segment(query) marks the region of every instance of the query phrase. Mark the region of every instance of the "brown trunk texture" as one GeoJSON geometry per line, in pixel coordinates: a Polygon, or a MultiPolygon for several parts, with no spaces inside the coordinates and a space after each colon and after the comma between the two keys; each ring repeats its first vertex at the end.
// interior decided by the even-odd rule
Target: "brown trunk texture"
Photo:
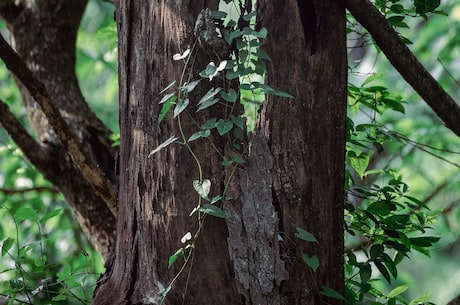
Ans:
{"type": "MultiPolygon", "coordinates": [[[[343,185],[346,99],[345,12],[332,1],[308,1],[314,12],[306,17],[302,1],[274,1],[259,1],[258,14],[261,24],[268,28],[267,50],[273,60],[268,68],[268,81],[271,86],[294,94],[294,99],[270,98],[262,109],[256,134],[250,137],[251,153],[244,164],[232,175],[222,164],[222,158],[208,141],[198,141],[191,146],[202,167],[203,177],[212,181],[210,197],[221,194],[225,184],[234,200],[224,202],[221,206],[228,215],[226,220],[208,216],[196,242],[193,258],[162,302],[159,292],[169,285],[181,267],[181,259],[168,270],[168,258],[182,245],[180,239],[185,233],[196,229],[196,219],[188,215],[197,204],[198,196],[191,183],[199,177],[196,163],[185,146],[173,143],[148,159],[149,152],[171,136],[180,136],[177,122],[170,113],[160,125],[157,120],[160,109],[161,90],[174,80],[180,80],[184,63],[172,60],[173,54],[182,52],[194,43],[193,28],[199,12],[206,7],[216,8],[214,1],[116,1],[116,14],[119,34],[121,147],[120,154],[119,213],[115,257],[95,292],[93,304],[280,304],[321,304],[319,292],[323,284],[343,293],[343,185]],[[320,242],[310,245],[294,237],[296,227],[310,230],[320,242]],[[302,253],[319,256],[321,266],[315,274],[301,260],[302,253]]],[[[204,79],[190,97],[189,114],[200,124],[210,117],[222,117],[219,109],[195,113],[197,99],[211,88],[221,85],[204,79]]],[[[188,115],[181,115],[181,126],[187,138],[198,129],[188,115]]],[[[194,62],[194,76],[212,59],[200,50],[194,62]]],[[[227,155],[232,153],[225,140],[213,132],[212,139],[216,147],[227,155]]],[[[332,304],[340,304],[337,300],[328,300],[332,304]]]]}
{"type": "MultiPolygon", "coordinates": [[[[286,91],[293,95],[294,99],[269,97],[260,114],[259,129],[266,138],[273,156],[273,201],[279,209],[280,229],[284,236],[282,247],[290,279],[281,287],[288,300],[285,304],[321,304],[320,295],[321,286],[328,286],[342,293],[344,289],[343,260],[343,208],[347,67],[346,55],[345,10],[338,0],[291,0],[286,1],[260,1],[258,18],[261,26],[266,26],[269,34],[266,44],[267,52],[273,60],[268,63],[268,84],[276,89],[286,91]],[[306,243],[293,237],[296,227],[306,229],[316,237],[319,243],[306,243]],[[311,272],[301,260],[302,253],[319,256],[320,266],[316,272],[311,272]]],[[[326,299],[329,303],[338,304],[338,300],[326,299]]]]}

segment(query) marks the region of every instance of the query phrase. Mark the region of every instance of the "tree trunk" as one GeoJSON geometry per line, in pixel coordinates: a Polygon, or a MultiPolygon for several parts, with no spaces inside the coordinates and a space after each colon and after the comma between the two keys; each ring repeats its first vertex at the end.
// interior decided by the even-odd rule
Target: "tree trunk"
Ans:
{"type": "MultiPolygon", "coordinates": [[[[292,259],[288,264],[289,280],[283,287],[290,304],[320,304],[318,292],[324,285],[343,293],[344,278],[343,271],[343,212],[346,100],[347,73],[345,12],[343,6],[332,0],[291,0],[287,1],[263,1],[259,15],[260,23],[268,29],[267,52],[273,60],[268,63],[268,83],[271,87],[292,93],[296,99],[269,97],[259,116],[259,129],[265,136],[272,152],[274,162],[273,175],[273,198],[275,206],[279,206],[280,230],[286,237],[283,243],[283,255],[292,259]],[[318,256],[320,263],[318,270],[313,274],[300,260],[302,253],[318,256]],[[293,237],[296,227],[306,229],[316,237],[318,243],[305,243],[293,237]]],[[[336,305],[337,300],[327,300],[336,305]]]]}
{"type": "MultiPolygon", "coordinates": [[[[204,80],[190,96],[190,116],[180,114],[180,130],[176,119],[169,115],[159,125],[157,119],[161,109],[159,92],[174,80],[181,79],[183,63],[172,61],[173,54],[182,52],[194,43],[193,28],[198,15],[204,7],[216,8],[218,1],[116,1],[116,12],[119,35],[120,85],[120,121],[121,125],[119,210],[115,259],[96,289],[93,304],[243,304],[320,304],[319,290],[322,284],[343,293],[343,185],[346,99],[345,12],[333,1],[307,1],[310,10],[304,10],[304,2],[288,1],[258,1],[258,20],[268,28],[267,50],[273,59],[268,69],[269,85],[294,94],[294,99],[270,98],[260,113],[257,131],[251,138],[251,153],[240,168],[224,167],[217,149],[228,157],[235,153],[226,142],[226,137],[211,134],[211,141],[192,142],[191,149],[201,165],[201,171],[185,145],[171,144],[150,158],[148,153],[172,136],[179,137],[182,129],[186,139],[197,130],[195,122],[202,124],[207,118],[221,118],[224,108],[195,112],[197,99],[218,83],[204,80]],[[194,244],[193,255],[182,274],[174,281],[181,268],[181,260],[168,269],[168,258],[182,246],[180,239],[188,231],[194,232],[199,224],[189,214],[197,205],[200,199],[191,182],[206,179],[211,179],[211,197],[226,192],[234,198],[221,204],[228,217],[225,221],[208,215],[194,244]],[[294,237],[296,226],[311,231],[320,242],[310,245],[294,237]],[[319,256],[321,266],[315,274],[301,259],[303,253],[319,256]],[[172,287],[164,300],[160,297],[172,281],[172,287]]],[[[194,77],[213,59],[199,48],[194,63],[194,77]]],[[[338,304],[336,299],[328,302],[338,304]]]]}

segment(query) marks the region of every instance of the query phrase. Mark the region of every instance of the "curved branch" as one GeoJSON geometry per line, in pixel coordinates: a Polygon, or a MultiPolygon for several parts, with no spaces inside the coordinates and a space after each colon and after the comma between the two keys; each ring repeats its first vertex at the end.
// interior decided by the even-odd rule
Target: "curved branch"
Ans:
{"type": "Polygon", "coordinates": [[[23,152],[30,161],[34,164],[39,163],[37,164],[43,163],[46,159],[46,153],[40,144],[35,141],[17,119],[11,112],[8,107],[8,106],[4,101],[0,100],[0,123],[18,146],[23,152]]]}
{"type": "Polygon", "coordinates": [[[10,46],[0,34],[0,57],[9,69],[26,88],[40,106],[47,117],[50,124],[58,136],[65,149],[69,154],[80,169],[84,176],[97,192],[99,192],[110,209],[112,213],[116,216],[116,191],[99,166],[93,162],[83,145],[80,144],[75,134],[63,118],[59,110],[51,100],[50,96],[46,90],[44,85],[35,77],[33,73],[15,51],[10,46]]]}
{"type": "Polygon", "coordinates": [[[455,101],[440,85],[426,69],[422,65],[401,39],[385,18],[376,8],[372,3],[367,0],[345,0],[346,7],[361,25],[365,27],[375,40],[377,44],[391,63],[398,71],[403,78],[408,82],[433,110],[444,123],[446,127],[452,130],[456,135],[460,137],[460,107],[455,101]]]}

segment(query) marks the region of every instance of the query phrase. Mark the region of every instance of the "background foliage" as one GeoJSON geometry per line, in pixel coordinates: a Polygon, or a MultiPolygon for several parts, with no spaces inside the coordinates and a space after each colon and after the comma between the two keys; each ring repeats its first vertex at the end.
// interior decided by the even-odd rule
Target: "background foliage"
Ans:
{"type": "MultiPolygon", "coordinates": [[[[460,213],[460,140],[447,129],[391,66],[374,45],[372,39],[349,17],[349,54],[350,85],[349,114],[349,142],[347,148],[349,198],[347,228],[360,234],[348,234],[346,238],[349,277],[358,272],[356,278],[364,279],[382,292],[381,302],[392,304],[386,298],[390,294],[410,300],[423,296],[428,290],[430,302],[444,304],[460,293],[459,225],[460,213]],[[388,227],[407,233],[407,238],[441,236],[439,243],[429,239],[408,242],[412,248],[421,252],[413,251],[398,266],[397,281],[379,245],[389,240],[388,227]],[[359,214],[370,216],[365,211],[372,212],[380,226],[361,227],[359,214]],[[376,202],[383,199],[393,203],[397,209],[386,212],[376,202]],[[409,219],[395,218],[389,217],[405,214],[409,215],[409,219]],[[433,246],[428,255],[425,245],[433,246]],[[354,256],[357,262],[349,261],[354,256]]],[[[1,297],[9,294],[32,304],[48,304],[53,297],[53,304],[74,304],[89,303],[96,279],[103,268],[96,252],[91,249],[74,221],[62,197],[28,162],[5,133],[0,129],[0,240],[1,250],[0,267],[0,304],[9,302],[1,297]]],[[[450,0],[438,8],[449,15],[430,14],[414,17],[414,1],[377,1],[377,5],[390,8],[386,12],[417,56],[456,100],[460,100],[459,80],[460,76],[460,4],[450,0]]],[[[81,26],[78,42],[77,73],[86,99],[102,120],[117,134],[118,130],[116,36],[112,5],[106,2],[91,0],[81,26]]],[[[19,94],[3,64],[0,68],[0,94],[24,125],[28,124],[19,94]]],[[[396,261],[397,248],[384,246],[392,261],[396,261]]],[[[261,102],[260,97],[245,93],[249,102],[261,102]]],[[[255,107],[249,107],[249,119],[255,115],[255,107]]],[[[401,241],[401,234],[396,240],[401,241]]]]}

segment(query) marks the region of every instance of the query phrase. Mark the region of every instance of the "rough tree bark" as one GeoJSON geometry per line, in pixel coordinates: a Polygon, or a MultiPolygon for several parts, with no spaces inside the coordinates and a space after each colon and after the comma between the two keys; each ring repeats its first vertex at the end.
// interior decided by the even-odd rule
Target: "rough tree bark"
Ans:
{"type": "MultiPolygon", "coordinates": [[[[60,1],[51,0],[25,1],[2,1],[0,8],[0,13],[6,22],[11,34],[12,45],[36,77],[43,83],[48,94],[74,133],[79,136],[80,145],[85,146],[94,162],[99,165],[108,177],[115,182],[114,165],[114,153],[109,136],[110,132],[89,108],[81,93],[75,73],[76,52],[75,47],[77,30],[87,2],[86,0],[60,1]]],[[[48,120],[23,84],[18,82],[31,124],[39,143],[33,143],[34,139],[13,131],[20,125],[7,115],[8,111],[4,104],[1,108],[1,123],[12,136],[29,160],[43,173],[45,177],[58,187],[70,204],[78,222],[93,246],[106,258],[114,239],[115,218],[99,194],[93,188],[72,160],[49,125],[48,120]]]]}
{"type": "MultiPolygon", "coordinates": [[[[228,220],[208,217],[196,243],[192,262],[175,283],[162,304],[319,304],[321,284],[343,292],[343,169],[344,161],[346,89],[345,11],[333,1],[307,1],[314,14],[306,16],[296,0],[285,1],[259,1],[259,20],[269,31],[267,49],[273,59],[268,72],[270,85],[294,94],[294,99],[271,98],[261,112],[258,129],[252,139],[251,155],[241,169],[237,170],[228,189],[234,200],[222,203],[228,220]],[[310,246],[293,237],[297,226],[315,233],[320,243],[310,246]],[[314,275],[300,259],[302,252],[318,255],[322,266],[314,275]]],[[[121,126],[119,212],[115,258],[96,290],[92,304],[160,304],[159,292],[167,287],[179,270],[180,264],[167,268],[168,259],[181,245],[179,239],[197,225],[189,213],[197,204],[198,198],[191,182],[199,177],[196,165],[185,146],[171,145],[149,159],[148,153],[166,139],[180,134],[176,121],[170,115],[159,126],[157,120],[160,109],[158,92],[172,81],[180,79],[183,65],[172,61],[172,55],[183,51],[195,41],[192,31],[198,14],[205,7],[215,8],[218,1],[162,1],[156,2],[116,1],[116,12],[119,35],[120,81],[120,114],[121,126]]],[[[209,142],[204,141],[191,147],[202,162],[203,178],[212,179],[211,195],[221,194],[223,187],[231,178],[221,164],[221,158],[209,142]]],[[[206,118],[222,116],[219,109],[195,114],[193,108],[190,112],[196,122],[203,123],[206,118]]],[[[195,108],[197,98],[217,83],[204,81],[190,99],[195,108]]],[[[181,116],[181,124],[187,138],[197,129],[187,116],[181,116]]],[[[199,50],[194,65],[197,73],[211,60],[199,50]]],[[[213,138],[216,147],[227,154],[233,153],[219,136],[213,138]]]]}

